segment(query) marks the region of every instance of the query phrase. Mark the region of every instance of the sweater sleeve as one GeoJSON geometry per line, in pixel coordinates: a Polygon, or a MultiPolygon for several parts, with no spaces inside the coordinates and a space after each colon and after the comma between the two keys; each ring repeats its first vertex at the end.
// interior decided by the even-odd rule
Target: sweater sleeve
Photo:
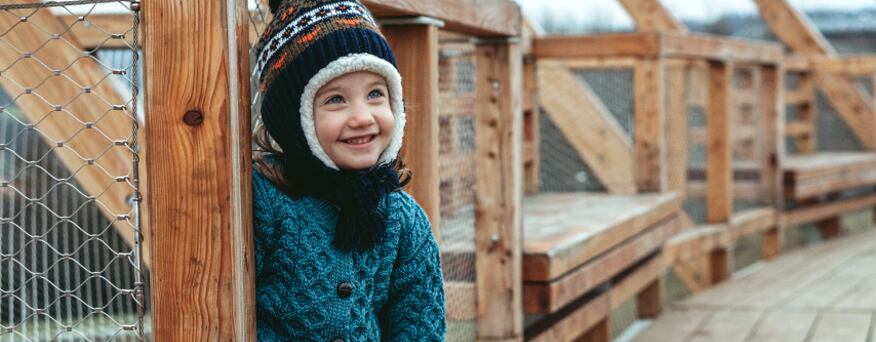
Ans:
{"type": "Polygon", "coordinates": [[[275,215],[275,206],[277,193],[271,188],[272,186],[267,179],[255,170],[253,170],[253,229],[255,272],[257,280],[263,274],[264,268],[269,255],[271,255],[278,230],[278,226],[277,215],[275,215]]]}
{"type": "Polygon", "coordinates": [[[406,193],[402,201],[407,203],[403,207],[412,211],[405,223],[409,226],[402,228],[402,235],[399,241],[399,253],[394,271],[392,272],[389,297],[381,317],[382,340],[387,341],[444,341],[446,329],[445,314],[445,298],[439,250],[431,230],[431,226],[424,212],[406,193]]]}

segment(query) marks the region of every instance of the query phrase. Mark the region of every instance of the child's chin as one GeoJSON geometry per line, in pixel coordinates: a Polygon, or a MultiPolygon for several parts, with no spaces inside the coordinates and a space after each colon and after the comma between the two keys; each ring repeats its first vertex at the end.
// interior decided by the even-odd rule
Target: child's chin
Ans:
{"type": "Polygon", "coordinates": [[[379,158],[373,157],[375,158],[367,158],[351,160],[346,161],[340,165],[340,168],[350,170],[365,170],[375,166],[379,158]]]}

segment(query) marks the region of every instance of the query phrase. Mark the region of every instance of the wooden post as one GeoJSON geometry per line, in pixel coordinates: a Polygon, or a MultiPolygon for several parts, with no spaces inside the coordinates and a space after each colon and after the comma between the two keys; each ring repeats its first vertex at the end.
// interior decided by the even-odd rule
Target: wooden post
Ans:
{"type": "Polygon", "coordinates": [[[658,316],[662,310],[662,293],[661,280],[659,277],[645,287],[641,292],[637,294],[637,310],[639,318],[654,318],[658,316]]]}
{"type": "Polygon", "coordinates": [[[530,54],[529,58],[524,58],[523,64],[524,112],[523,124],[524,144],[524,181],[524,188],[526,193],[538,193],[540,185],[540,156],[539,152],[540,146],[540,110],[538,98],[538,87],[536,73],[536,64],[534,59],[530,54]]]}
{"type": "MultiPolygon", "coordinates": [[[[768,65],[761,68],[761,107],[763,111],[761,128],[762,145],[761,160],[761,188],[763,192],[761,197],[769,199],[769,204],[773,206],[778,214],[784,210],[784,196],[782,186],[782,166],[786,149],[784,132],[785,128],[784,71],[781,66],[768,65]]],[[[762,257],[769,260],[775,258],[780,253],[782,244],[782,231],[778,224],[763,233],[762,246],[762,257]]]]}
{"type": "Polygon", "coordinates": [[[710,252],[709,257],[710,261],[711,281],[713,285],[718,284],[730,278],[733,271],[733,253],[732,246],[721,246],[710,252]]]}
{"type": "Polygon", "coordinates": [[[407,118],[406,129],[401,156],[413,173],[412,182],[407,186],[411,194],[426,212],[432,224],[433,235],[440,243],[440,189],[439,159],[438,86],[438,27],[443,24],[437,20],[422,17],[401,21],[381,21],[382,32],[395,53],[400,73],[404,82],[404,94],[407,118]]]}
{"type": "Polygon", "coordinates": [[[670,90],[665,92],[666,98],[666,128],[668,181],[667,190],[676,191],[684,198],[687,188],[688,154],[688,106],[687,102],[689,85],[686,81],[687,68],[688,64],[686,61],[675,61],[667,66],[665,87],[670,90]]]}
{"type": "Polygon", "coordinates": [[[798,153],[807,154],[815,152],[816,148],[816,102],[813,73],[809,72],[800,73],[797,82],[797,90],[806,94],[806,101],[795,105],[797,121],[802,123],[809,128],[808,134],[795,138],[795,143],[798,153]]]}
{"type": "Polygon", "coordinates": [[[189,1],[155,0],[143,4],[147,123],[146,130],[152,144],[148,150],[149,194],[148,200],[153,222],[152,308],[154,339],[160,341],[195,340],[222,340],[255,341],[254,289],[252,247],[250,119],[247,3],[243,0],[193,0],[189,1]]]}
{"type": "Polygon", "coordinates": [[[609,342],[613,340],[612,335],[612,330],[610,316],[607,316],[601,320],[594,326],[578,339],[578,341],[595,342],[609,342]]]}
{"type": "Polygon", "coordinates": [[[733,199],[732,186],[732,159],[731,118],[732,66],[725,62],[709,62],[709,75],[707,123],[707,219],[709,223],[722,223],[728,221],[732,213],[732,203],[733,199]]]}
{"type": "Polygon", "coordinates": [[[476,48],[476,159],[476,259],[478,318],[478,340],[520,340],[522,336],[523,319],[522,308],[522,231],[521,208],[522,193],[521,132],[522,81],[520,51],[516,44],[506,41],[481,41],[476,48]]]}
{"type": "Polygon", "coordinates": [[[639,192],[656,192],[665,191],[668,181],[666,162],[666,137],[664,95],[665,88],[664,81],[664,61],[660,59],[653,60],[649,59],[640,61],[635,65],[634,78],[634,92],[635,140],[634,147],[635,151],[634,174],[639,192]]]}

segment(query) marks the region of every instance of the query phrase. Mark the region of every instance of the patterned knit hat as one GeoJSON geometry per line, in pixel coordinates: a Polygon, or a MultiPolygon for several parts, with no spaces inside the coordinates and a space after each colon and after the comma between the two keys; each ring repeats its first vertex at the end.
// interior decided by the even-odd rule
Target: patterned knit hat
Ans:
{"type": "Polygon", "coordinates": [[[322,198],[332,203],[338,210],[338,214],[333,245],[343,250],[369,248],[382,239],[385,230],[386,206],[389,193],[400,189],[400,178],[394,167],[402,143],[405,121],[401,82],[394,55],[368,10],[357,1],[271,0],[271,6],[274,17],[259,42],[256,68],[259,72],[260,90],[263,95],[261,110],[262,121],[268,132],[283,150],[280,162],[285,177],[294,184],[295,195],[308,195],[322,198]],[[370,71],[384,77],[387,84],[390,106],[395,119],[393,134],[387,147],[382,153],[376,165],[367,170],[340,170],[318,143],[312,108],[314,96],[320,88],[338,76],[355,71],[370,71]]]}
{"type": "Polygon", "coordinates": [[[395,120],[393,135],[388,146],[379,159],[379,164],[390,163],[396,158],[401,147],[405,121],[402,96],[401,77],[398,71],[394,54],[378,29],[375,21],[366,8],[357,1],[280,0],[270,2],[275,16],[259,42],[256,68],[260,73],[260,89],[264,96],[261,111],[262,119],[271,135],[285,152],[293,150],[302,141],[291,141],[295,138],[288,133],[296,131],[299,124],[307,146],[314,156],[331,169],[339,169],[319,145],[316,135],[312,111],[313,99],[318,90],[333,79],[344,74],[357,71],[370,71],[384,77],[388,87],[390,104],[395,120]]]}

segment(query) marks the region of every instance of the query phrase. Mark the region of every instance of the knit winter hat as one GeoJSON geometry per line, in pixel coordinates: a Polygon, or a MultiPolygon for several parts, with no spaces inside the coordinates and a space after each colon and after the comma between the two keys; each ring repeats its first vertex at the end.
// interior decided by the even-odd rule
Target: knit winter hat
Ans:
{"type": "Polygon", "coordinates": [[[259,72],[260,90],[263,95],[261,117],[267,131],[283,150],[281,163],[284,175],[293,182],[296,192],[326,199],[339,209],[333,244],[338,248],[344,250],[369,248],[382,239],[385,228],[385,202],[389,193],[400,188],[398,175],[393,167],[401,146],[405,120],[401,81],[394,55],[368,10],[357,1],[271,0],[271,6],[274,17],[259,42],[256,68],[259,72]],[[384,77],[387,84],[390,106],[395,119],[394,131],[388,146],[382,153],[376,165],[368,170],[342,170],[331,160],[317,140],[312,108],[314,96],[319,89],[336,77],[355,71],[370,71],[384,77]]]}
{"type": "Polygon", "coordinates": [[[312,109],[314,96],[319,89],[333,79],[344,74],[357,71],[370,71],[384,77],[387,84],[391,109],[395,119],[395,127],[388,146],[379,159],[378,164],[390,163],[396,158],[401,147],[405,123],[405,116],[402,96],[401,77],[397,69],[395,57],[368,10],[357,1],[271,0],[271,6],[275,16],[259,42],[256,68],[260,73],[260,90],[265,95],[261,110],[262,119],[271,135],[285,151],[294,144],[288,133],[298,126],[295,121],[299,121],[308,147],[316,158],[332,169],[339,169],[319,144],[316,136],[312,109]],[[294,108],[300,109],[295,112],[289,112],[294,108]]]}

